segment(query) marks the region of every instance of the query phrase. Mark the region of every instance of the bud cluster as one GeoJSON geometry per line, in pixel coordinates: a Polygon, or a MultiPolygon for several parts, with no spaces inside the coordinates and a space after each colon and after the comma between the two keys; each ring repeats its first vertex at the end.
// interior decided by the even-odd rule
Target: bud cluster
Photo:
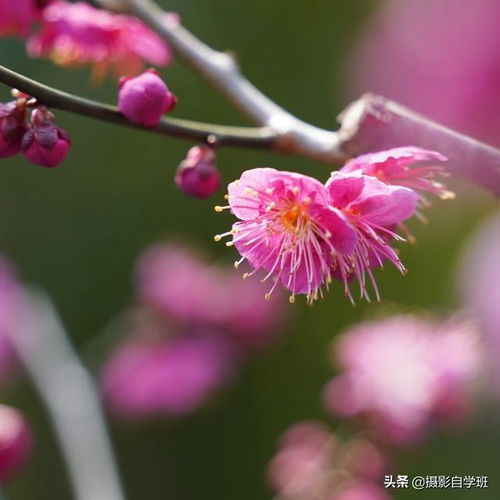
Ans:
{"type": "Polygon", "coordinates": [[[65,158],[71,145],[71,140],[69,134],[55,124],[55,115],[44,106],[38,104],[36,100],[17,91],[13,91],[16,100],[5,103],[0,103],[0,158],[5,158],[13,156],[21,152],[28,161],[36,165],[51,168],[59,166],[65,158]]]}

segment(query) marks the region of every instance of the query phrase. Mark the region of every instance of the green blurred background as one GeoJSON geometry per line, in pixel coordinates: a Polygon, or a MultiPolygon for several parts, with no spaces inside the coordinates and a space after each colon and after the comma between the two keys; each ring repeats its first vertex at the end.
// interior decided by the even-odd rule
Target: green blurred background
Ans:
{"type": "MultiPolygon", "coordinates": [[[[431,225],[412,224],[418,245],[404,247],[401,254],[410,271],[405,279],[389,268],[378,276],[384,300],[382,305],[359,304],[353,308],[338,289],[312,308],[296,303],[291,323],[280,344],[244,369],[237,383],[198,414],[180,421],[130,425],[112,423],[112,433],[129,499],[216,500],[251,500],[270,499],[263,474],[282,430],[300,419],[321,418],[336,425],[321,408],[320,390],[331,374],[327,346],[344,325],[394,309],[447,312],[458,304],[454,281],[459,255],[473,228],[496,204],[488,194],[455,184],[461,194],[455,202],[437,203],[428,213],[431,225]]],[[[213,243],[213,235],[229,225],[230,215],[216,215],[211,207],[222,199],[199,201],[182,196],[173,186],[173,172],[186,153],[189,143],[121,128],[59,112],[57,123],[71,132],[74,144],[68,160],[60,169],[49,171],[30,165],[21,158],[2,160],[0,190],[0,251],[12,257],[26,281],[42,286],[52,296],[77,347],[95,346],[84,355],[91,366],[98,365],[101,355],[96,337],[110,319],[129,302],[132,293],[131,268],[138,253],[150,242],[173,235],[188,236],[221,261],[233,262],[235,253],[213,243]]],[[[348,50],[377,2],[364,0],[251,0],[163,0],[164,7],[180,13],[186,26],[216,48],[235,50],[246,75],[276,101],[300,117],[326,128],[335,126],[335,115],[347,105],[345,67],[348,50]]],[[[400,474],[464,474],[490,475],[489,490],[402,492],[398,498],[500,498],[499,425],[491,409],[483,411],[464,431],[440,433],[422,448],[401,452],[396,464],[400,474]]],[[[21,381],[3,397],[27,413],[36,433],[36,450],[30,465],[20,478],[6,488],[9,499],[71,499],[62,464],[45,414],[28,383],[21,381]]],[[[62,70],[45,61],[29,61],[20,42],[1,40],[0,59],[3,64],[46,83],[71,92],[111,102],[116,101],[116,85],[109,79],[101,88],[90,85],[88,70],[62,70]]],[[[180,100],[175,116],[232,124],[246,122],[221,98],[177,62],[163,73],[180,100]]],[[[242,150],[224,149],[219,152],[219,164],[226,182],[233,180],[246,167],[269,165],[282,169],[303,171],[325,181],[329,168],[300,159],[242,150]]],[[[7,90],[1,89],[1,98],[7,100],[7,90]]]]}

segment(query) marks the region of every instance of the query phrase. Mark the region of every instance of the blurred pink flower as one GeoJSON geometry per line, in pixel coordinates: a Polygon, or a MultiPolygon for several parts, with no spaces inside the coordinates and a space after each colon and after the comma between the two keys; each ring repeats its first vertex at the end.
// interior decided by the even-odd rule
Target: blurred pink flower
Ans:
{"type": "Polygon", "coordinates": [[[296,424],[289,428],[281,438],[278,451],[268,467],[268,481],[280,500],[387,500],[391,498],[377,484],[381,479],[385,465],[385,459],[377,448],[367,441],[357,438],[342,444],[328,429],[318,422],[310,421],[296,424]],[[364,493],[365,496],[352,496],[357,493],[364,493]],[[373,496],[366,496],[369,492],[373,496]]]}
{"type": "Polygon", "coordinates": [[[20,333],[18,322],[25,315],[26,301],[22,288],[10,263],[4,258],[0,256],[0,383],[6,381],[10,377],[17,366],[17,357],[12,339],[11,341],[11,337],[20,333]]]}
{"type": "Polygon", "coordinates": [[[497,213],[484,223],[479,229],[467,247],[460,271],[460,286],[465,302],[476,315],[486,345],[491,355],[489,359],[496,376],[500,375],[500,367],[498,360],[500,353],[500,269],[499,261],[500,251],[500,214],[497,213]]]}
{"type": "Polygon", "coordinates": [[[37,0],[0,0],[0,36],[16,35],[23,36],[27,36],[32,25],[39,18],[39,6],[37,0]]]}
{"type": "Polygon", "coordinates": [[[102,375],[103,394],[112,411],[123,417],[135,418],[156,415],[179,416],[193,412],[203,405],[212,393],[230,380],[237,358],[234,346],[228,338],[214,332],[205,330],[187,334],[173,339],[163,339],[152,341],[138,339],[127,342],[116,351],[106,365],[102,375]]]}
{"type": "Polygon", "coordinates": [[[271,340],[283,319],[284,313],[281,297],[277,296],[273,301],[262,301],[265,290],[264,286],[258,282],[245,283],[233,269],[210,265],[202,257],[192,250],[184,246],[172,244],[155,245],[143,254],[139,261],[136,275],[139,299],[172,321],[185,325],[203,325],[225,330],[235,337],[247,347],[263,345],[271,340]]]}
{"type": "Polygon", "coordinates": [[[498,55],[500,6],[499,0],[434,0],[425,4],[414,0],[388,0],[381,7],[364,30],[358,47],[348,60],[351,74],[350,90],[356,97],[360,92],[374,91],[400,102],[445,124],[487,141],[500,144],[500,122],[498,118],[500,111],[500,59],[498,55]]]}
{"type": "Polygon", "coordinates": [[[407,444],[421,439],[432,424],[463,419],[466,414],[472,398],[471,388],[480,375],[482,355],[475,329],[469,320],[454,318],[443,324],[407,315],[391,317],[380,321],[362,323],[354,326],[343,333],[336,346],[335,356],[341,371],[327,386],[324,394],[326,402],[331,411],[345,417],[362,416],[368,421],[381,439],[398,444],[407,444]]]}
{"type": "Polygon", "coordinates": [[[29,457],[32,447],[32,434],[27,422],[20,412],[10,407],[4,405],[0,405],[0,481],[5,481],[10,479],[18,473],[25,464],[29,457]]]}
{"type": "MultiPolygon", "coordinates": [[[[55,0],[43,10],[41,21],[42,25],[40,31],[31,37],[28,42],[28,52],[33,57],[48,57],[58,64],[65,66],[93,65],[93,75],[98,79],[102,78],[111,67],[117,76],[140,74],[144,67],[144,61],[157,66],[167,66],[172,58],[170,48],[152,31],[136,18],[95,8],[86,2],[71,3],[61,0],[55,0]]],[[[177,14],[168,14],[165,21],[169,23],[179,23],[177,14]]]]}

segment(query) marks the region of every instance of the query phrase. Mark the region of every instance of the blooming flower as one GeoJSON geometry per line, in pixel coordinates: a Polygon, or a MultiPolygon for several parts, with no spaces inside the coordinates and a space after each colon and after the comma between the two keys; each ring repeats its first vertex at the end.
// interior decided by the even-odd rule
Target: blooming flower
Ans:
{"type": "Polygon", "coordinates": [[[45,167],[52,168],[59,166],[64,160],[68,153],[71,145],[71,140],[69,134],[64,130],[56,126],[54,122],[54,115],[43,107],[39,107],[32,112],[31,126],[22,138],[21,147],[24,156],[33,164],[45,167]]]}
{"type": "Polygon", "coordinates": [[[285,432],[281,439],[278,451],[269,465],[268,472],[269,483],[280,500],[365,500],[386,500],[390,498],[378,484],[384,467],[385,460],[377,448],[367,441],[357,438],[343,443],[324,426],[316,421],[296,423],[285,432]]]}
{"type": "Polygon", "coordinates": [[[419,192],[426,192],[437,195],[443,199],[453,198],[454,194],[446,189],[443,184],[435,180],[436,175],[446,175],[443,165],[427,165],[428,162],[437,161],[442,162],[446,161],[446,157],[437,152],[422,149],[417,147],[408,146],[395,148],[384,151],[362,155],[347,162],[345,166],[341,168],[340,172],[358,172],[375,177],[388,184],[404,186],[411,188],[419,192]]]}
{"type": "Polygon", "coordinates": [[[105,367],[102,377],[102,385],[105,398],[112,410],[122,416],[131,417],[140,417],[165,414],[175,416],[191,413],[204,404],[210,395],[230,379],[235,365],[234,347],[228,338],[206,330],[188,334],[174,339],[163,339],[156,341],[133,340],[126,343],[115,352],[105,367]]]}
{"type": "Polygon", "coordinates": [[[4,481],[9,479],[16,475],[26,462],[29,457],[32,446],[32,438],[30,429],[27,422],[20,412],[10,407],[4,405],[0,405],[0,480],[4,481]]]}
{"type": "Polygon", "coordinates": [[[29,32],[32,25],[37,19],[39,16],[39,3],[35,0],[18,0],[14,1],[10,0],[0,0],[0,35],[5,36],[13,35],[26,36],[29,32]]]}
{"type": "Polygon", "coordinates": [[[175,180],[178,187],[186,194],[199,198],[205,198],[214,194],[220,188],[220,174],[216,166],[214,149],[206,145],[202,144],[191,148],[188,152],[186,159],[182,161],[177,170],[175,180]]]}
{"type": "MultiPolygon", "coordinates": [[[[84,2],[71,3],[61,0],[56,0],[43,10],[41,22],[42,26],[39,32],[31,37],[28,42],[28,53],[34,57],[48,57],[58,64],[66,66],[92,65],[94,69],[94,77],[101,78],[107,71],[111,67],[117,76],[138,74],[144,68],[144,60],[154,65],[167,66],[171,59],[170,49],[159,37],[136,18],[95,8],[84,2]]],[[[178,17],[173,14],[168,14],[165,22],[178,23],[178,17]]]]}
{"type": "Polygon", "coordinates": [[[376,92],[398,101],[446,125],[496,145],[500,145],[500,99],[498,91],[500,84],[500,60],[498,56],[500,4],[497,0],[432,0],[423,9],[419,2],[411,0],[388,0],[380,3],[380,7],[364,29],[360,31],[361,39],[353,54],[348,58],[351,77],[348,85],[354,95],[368,91],[376,92]]]}
{"type": "Polygon", "coordinates": [[[337,278],[344,282],[347,295],[351,296],[348,283],[354,274],[359,280],[363,296],[368,297],[365,284],[365,273],[371,274],[371,268],[388,259],[400,269],[404,269],[389,242],[393,238],[400,239],[390,228],[411,216],[415,211],[417,196],[410,188],[387,185],[376,178],[356,173],[334,173],[325,186],[311,177],[289,172],[282,172],[269,168],[258,168],[244,172],[239,180],[230,184],[228,188],[228,207],[216,207],[217,212],[227,208],[239,219],[230,232],[216,236],[216,241],[225,236],[232,236],[232,242],[243,258],[237,264],[246,259],[255,270],[262,269],[267,272],[264,281],[272,277],[275,281],[265,298],[269,298],[279,282],[293,293],[290,300],[294,302],[294,294],[306,294],[309,303],[315,300],[321,292],[322,285],[331,283],[332,278],[337,278]]]}
{"type": "Polygon", "coordinates": [[[380,295],[372,272],[372,267],[381,267],[386,260],[392,263],[402,274],[405,269],[398,255],[391,245],[391,240],[403,240],[392,229],[412,216],[416,212],[417,196],[413,190],[405,187],[388,185],[373,177],[357,173],[334,172],[326,183],[331,205],[342,212],[356,230],[358,241],[350,259],[350,266],[340,266],[336,271],[336,276],[344,282],[346,294],[352,299],[348,285],[349,279],[355,276],[359,282],[361,296],[369,300],[366,284],[366,274],[368,274],[378,300],[380,295]]]}
{"type": "Polygon", "coordinates": [[[25,122],[25,110],[17,106],[17,102],[13,101],[8,103],[0,103],[0,158],[4,158],[12,156],[16,154],[20,151],[22,138],[27,128],[25,122]]]}
{"type": "Polygon", "coordinates": [[[121,79],[120,83],[118,107],[120,111],[132,122],[141,124],[147,127],[153,127],[157,126],[163,114],[172,110],[176,102],[176,98],[169,90],[159,75],[155,70],[149,70],[134,78],[125,77],[121,79]]]}
{"type": "Polygon", "coordinates": [[[471,385],[479,375],[482,356],[475,329],[467,320],[455,318],[444,324],[411,316],[395,316],[384,320],[356,325],[342,334],[336,346],[335,354],[341,373],[328,384],[325,391],[325,399],[328,406],[334,413],[347,417],[361,416],[365,418],[380,438],[398,444],[407,444],[421,439],[432,424],[463,418],[471,400],[471,385]]]}

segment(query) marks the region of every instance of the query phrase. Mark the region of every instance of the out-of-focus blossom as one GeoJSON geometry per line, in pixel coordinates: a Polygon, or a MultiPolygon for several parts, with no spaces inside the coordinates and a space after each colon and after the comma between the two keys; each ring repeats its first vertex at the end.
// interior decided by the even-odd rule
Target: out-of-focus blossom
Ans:
{"type": "Polygon", "coordinates": [[[25,112],[24,108],[20,107],[16,101],[5,103],[0,103],[0,158],[4,158],[12,156],[18,153],[21,149],[21,143],[23,136],[27,129],[25,112]]]}
{"type": "Polygon", "coordinates": [[[404,186],[413,189],[418,192],[430,193],[445,199],[453,198],[454,194],[448,190],[445,185],[435,180],[436,176],[446,176],[445,168],[441,165],[429,165],[428,162],[445,162],[447,158],[437,152],[425,150],[417,147],[408,146],[362,155],[347,162],[345,166],[340,169],[341,172],[358,172],[375,177],[388,184],[404,186]]]}
{"type": "Polygon", "coordinates": [[[158,73],[154,70],[150,69],[136,77],[125,77],[120,82],[118,106],[121,113],[125,115],[131,122],[141,124],[147,127],[153,127],[157,126],[163,114],[172,110],[176,102],[176,98],[169,90],[158,73]]]}
{"type": "Polygon", "coordinates": [[[348,283],[354,275],[359,281],[363,296],[368,297],[365,282],[365,273],[371,274],[371,268],[388,259],[400,270],[404,269],[397,255],[390,244],[390,239],[401,239],[393,232],[392,227],[415,214],[417,196],[413,190],[405,187],[388,185],[374,177],[364,175],[358,172],[350,173],[334,172],[325,186],[315,179],[296,173],[282,172],[269,168],[260,168],[245,171],[239,179],[228,186],[228,207],[216,207],[217,212],[227,208],[239,219],[228,233],[216,236],[216,241],[225,236],[232,236],[231,242],[242,256],[241,262],[247,260],[254,270],[251,274],[261,269],[267,273],[263,281],[273,277],[274,283],[266,296],[270,297],[279,282],[292,292],[291,302],[296,294],[305,294],[310,303],[319,297],[323,285],[328,285],[334,277],[344,282],[346,292],[352,299],[348,283]]]}
{"type": "Polygon", "coordinates": [[[172,416],[179,416],[193,412],[203,405],[212,393],[230,380],[236,363],[237,355],[230,339],[211,331],[198,331],[175,338],[150,341],[139,340],[126,343],[116,351],[108,362],[103,373],[102,382],[104,395],[111,409],[120,416],[131,417],[140,417],[166,414],[172,416]]]}
{"type": "Polygon", "coordinates": [[[31,125],[27,132],[23,136],[21,144],[23,155],[33,164],[49,168],[53,168],[58,166],[63,162],[67,155],[71,146],[71,140],[68,132],[56,126],[54,122],[54,115],[45,108],[39,107],[33,111],[32,116],[31,125]]]}
{"type": "Polygon", "coordinates": [[[266,289],[262,284],[255,282],[244,282],[234,269],[211,265],[197,253],[183,246],[172,244],[156,245],[144,253],[140,259],[137,269],[137,282],[139,299],[144,303],[168,319],[182,325],[195,326],[206,325],[229,332],[247,347],[265,344],[272,338],[283,318],[284,313],[281,299],[278,295],[273,301],[262,301],[266,289]]]}
{"type": "Polygon", "coordinates": [[[280,500],[386,500],[391,499],[379,485],[385,464],[385,459],[377,448],[369,442],[358,438],[343,443],[320,423],[312,421],[295,424],[285,432],[281,439],[278,451],[269,465],[268,472],[269,483],[280,500]],[[369,492],[373,496],[366,496],[369,492]]]}
{"type": "Polygon", "coordinates": [[[17,279],[15,272],[9,262],[4,258],[0,256],[0,383],[8,379],[17,365],[17,358],[12,340],[13,336],[18,335],[20,331],[19,322],[25,316],[26,299],[21,286],[17,279]]]}
{"type": "Polygon", "coordinates": [[[489,352],[492,368],[496,375],[500,374],[500,366],[498,362],[500,355],[500,264],[500,214],[497,213],[483,224],[470,243],[464,256],[460,272],[460,285],[465,302],[475,314],[479,323],[484,340],[489,352]]]}
{"type": "MultiPolygon", "coordinates": [[[[48,57],[58,64],[65,66],[93,65],[95,78],[102,78],[111,67],[117,76],[140,74],[144,67],[144,61],[157,66],[167,66],[172,58],[170,48],[152,31],[136,18],[95,8],[86,2],[71,3],[61,0],[56,0],[43,10],[41,19],[42,25],[40,31],[28,40],[28,53],[34,57],[48,57]]],[[[168,14],[164,22],[178,23],[178,15],[168,14]]]]}
{"type": "Polygon", "coordinates": [[[214,149],[206,145],[199,145],[193,147],[188,151],[187,156],[178,167],[175,178],[175,182],[182,192],[190,196],[201,198],[207,198],[214,194],[220,187],[220,174],[216,165],[216,157],[214,149]]]}
{"type": "Polygon", "coordinates": [[[442,324],[408,315],[391,317],[382,321],[361,323],[344,332],[336,346],[336,360],[341,371],[326,387],[325,398],[328,407],[336,414],[347,417],[363,416],[381,439],[398,444],[405,444],[417,441],[435,424],[460,420],[466,416],[472,399],[472,387],[480,375],[482,359],[482,354],[475,328],[469,320],[454,318],[442,324]]]}
{"type": "Polygon", "coordinates": [[[388,0],[381,7],[367,27],[362,32],[362,39],[354,54],[348,59],[352,77],[349,86],[356,95],[366,91],[374,91],[403,103],[445,124],[492,143],[500,144],[500,122],[498,118],[500,111],[500,60],[498,56],[500,4],[497,0],[434,0],[423,7],[421,2],[413,0],[388,0]]]}
{"type": "Polygon", "coordinates": [[[33,23],[39,18],[41,3],[36,0],[0,0],[0,36],[8,36],[12,35],[27,36],[33,23]]]}
{"type": "Polygon", "coordinates": [[[27,422],[20,412],[10,407],[4,405],[0,405],[0,481],[5,481],[10,479],[17,474],[24,465],[29,457],[32,446],[32,437],[30,429],[27,422]]]}
{"type": "Polygon", "coordinates": [[[248,357],[274,340],[283,318],[282,302],[279,296],[268,302],[262,300],[264,291],[259,283],[246,287],[234,269],[211,265],[194,251],[184,246],[173,244],[153,246],[140,258],[136,275],[138,301],[141,308],[130,315],[131,321],[123,327],[130,333],[125,341],[110,358],[103,368],[101,380],[105,400],[116,415],[128,418],[139,418],[161,415],[175,417],[196,411],[218,390],[232,381],[237,369],[248,357]]]}

